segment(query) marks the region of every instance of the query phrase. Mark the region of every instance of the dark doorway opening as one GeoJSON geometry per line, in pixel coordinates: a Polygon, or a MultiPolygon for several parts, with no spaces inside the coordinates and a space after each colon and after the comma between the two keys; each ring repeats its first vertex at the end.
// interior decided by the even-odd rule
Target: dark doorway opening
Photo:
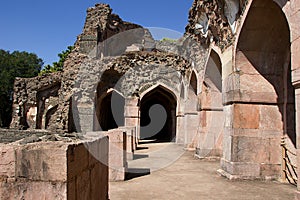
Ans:
{"type": "Polygon", "coordinates": [[[173,94],[166,89],[161,86],[158,86],[143,97],[140,103],[140,109],[141,113],[140,118],[140,124],[141,128],[140,135],[142,140],[144,139],[151,140],[155,142],[174,142],[176,138],[176,105],[177,107],[176,99],[173,94]]]}
{"type": "Polygon", "coordinates": [[[98,130],[106,131],[108,130],[117,128],[121,126],[124,126],[124,109],[125,101],[124,97],[117,93],[117,92],[114,91],[109,93],[103,98],[98,100],[96,106],[96,111],[97,121],[100,126],[95,126],[95,129],[98,130]]]}

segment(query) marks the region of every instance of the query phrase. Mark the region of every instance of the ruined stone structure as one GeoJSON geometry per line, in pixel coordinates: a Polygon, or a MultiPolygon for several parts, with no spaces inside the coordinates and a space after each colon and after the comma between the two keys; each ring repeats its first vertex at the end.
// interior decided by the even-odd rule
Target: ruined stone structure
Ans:
{"type": "MultiPolygon", "coordinates": [[[[46,129],[57,133],[78,132],[88,137],[100,132],[112,139],[109,143],[122,149],[126,154],[118,153],[119,157],[107,161],[117,169],[123,169],[110,172],[110,180],[123,180],[126,169],[126,157],[130,160],[139,140],[145,138],[182,144],[188,149],[195,150],[197,158],[216,157],[221,158],[220,173],[230,179],[282,179],[283,163],[281,141],[283,137],[291,151],[300,153],[297,147],[300,130],[300,96],[300,33],[299,29],[300,15],[300,2],[295,0],[195,0],[190,11],[186,33],[176,43],[155,41],[148,30],[138,25],[122,21],[107,4],[99,4],[87,10],[87,16],[83,31],[78,37],[74,49],[65,63],[63,72],[29,79],[17,79],[15,83],[12,129],[46,129]],[[155,127],[149,128],[149,112],[162,107],[164,111],[158,113],[166,118],[162,126],[157,121],[158,131],[155,127]]],[[[300,166],[300,159],[295,159],[296,166],[300,166]]],[[[300,193],[295,196],[300,200],[300,193]]]]}

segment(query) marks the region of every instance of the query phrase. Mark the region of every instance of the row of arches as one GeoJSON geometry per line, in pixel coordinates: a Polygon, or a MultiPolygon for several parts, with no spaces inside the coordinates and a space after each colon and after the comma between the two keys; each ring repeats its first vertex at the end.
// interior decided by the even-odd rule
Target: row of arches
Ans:
{"type": "MultiPolygon", "coordinates": [[[[201,150],[208,150],[218,143],[219,149],[223,150],[224,163],[232,164],[232,154],[237,153],[233,150],[241,148],[237,156],[240,162],[262,165],[266,163],[271,166],[278,166],[280,159],[278,155],[275,159],[263,160],[269,155],[277,155],[280,147],[277,142],[283,135],[287,135],[294,147],[296,146],[296,129],[295,90],[292,83],[291,72],[291,42],[289,25],[280,7],[273,0],[264,1],[252,0],[245,12],[246,17],[237,29],[237,38],[234,45],[228,51],[224,53],[211,50],[203,77],[192,71],[187,85],[181,84],[180,96],[172,90],[160,85],[149,91],[139,99],[139,123],[142,139],[153,139],[164,141],[174,141],[180,131],[191,132],[192,137],[200,133],[199,140],[195,142],[201,150]],[[150,126],[159,117],[166,118],[163,126],[157,131],[150,126]],[[228,131],[224,135],[224,140],[215,137],[215,131],[228,131]],[[251,152],[246,148],[238,146],[243,144],[253,145],[255,151],[251,152]],[[212,142],[211,147],[204,142],[203,146],[199,145],[201,141],[206,141],[204,137],[208,138],[207,141],[212,142]],[[255,146],[266,140],[273,140],[267,145],[255,146]],[[184,110],[178,107],[182,104],[181,99],[185,100],[184,110]],[[259,152],[264,152],[264,156],[258,157],[254,156],[259,152]],[[224,121],[220,120],[222,115],[224,115],[224,121]],[[222,141],[227,142],[222,146],[222,141]],[[242,139],[246,141],[237,142],[242,139]],[[153,111],[158,111],[152,115],[153,111]],[[221,122],[216,125],[216,121],[221,122]]],[[[124,125],[124,114],[127,100],[117,93],[118,105],[113,104],[114,95],[107,92],[104,96],[97,96],[96,105],[97,119],[100,125],[95,125],[95,130],[101,129],[106,130],[124,125]]],[[[164,121],[159,119],[155,127],[160,126],[159,122],[164,121]]],[[[184,141],[192,142],[193,138],[188,138],[184,141]]],[[[264,166],[260,166],[263,171],[264,166]]]]}
{"type": "MultiPolygon", "coordinates": [[[[206,88],[203,89],[199,84],[200,77],[193,69],[189,76],[189,83],[186,91],[184,86],[181,92],[187,94],[178,98],[173,90],[160,84],[147,91],[140,97],[138,105],[139,110],[140,139],[153,139],[157,141],[168,142],[172,141],[175,142],[179,132],[187,132],[182,134],[188,134],[188,136],[183,136],[183,143],[191,143],[197,136],[198,127],[200,122],[197,118],[201,109],[208,109],[213,110],[215,104],[220,104],[221,102],[215,103],[213,96],[217,90],[219,95],[222,82],[221,77],[221,69],[220,60],[215,52],[213,50],[209,59],[208,60],[208,66],[206,71],[204,84],[206,88]],[[193,124],[188,120],[181,122],[178,118],[181,114],[178,113],[182,113],[185,115],[190,115],[190,119],[196,121],[190,131],[183,130],[193,124]],[[206,96],[210,96],[210,99],[199,98],[203,92],[207,92],[206,96]],[[204,101],[205,107],[200,105],[201,100],[204,101]],[[179,123],[186,123],[186,125],[180,126],[179,123]],[[184,104],[182,109],[179,104],[184,104]],[[218,73],[217,77],[214,77],[216,72],[218,73]]],[[[105,92],[103,92],[103,83],[100,81],[97,91],[95,103],[96,118],[94,125],[94,130],[101,130],[105,131],[117,128],[125,125],[124,114],[125,113],[126,101],[122,94],[113,89],[109,89],[105,92]]]]}
{"type": "MultiPolygon", "coordinates": [[[[140,113],[140,139],[150,139],[158,141],[167,142],[174,141],[176,137],[176,116],[177,100],[175,95],[171,91],[160,85],[150,91],[142,97],[139,103],[140,113]]],[[[123,126],[124,126],[124,118],[125,98],[121,94],[114,90],[108,90],[108,92],[101,97],[96,100],[96,122],[94,126],[94,130],[101,130],[105,131],[123,126]]]]}

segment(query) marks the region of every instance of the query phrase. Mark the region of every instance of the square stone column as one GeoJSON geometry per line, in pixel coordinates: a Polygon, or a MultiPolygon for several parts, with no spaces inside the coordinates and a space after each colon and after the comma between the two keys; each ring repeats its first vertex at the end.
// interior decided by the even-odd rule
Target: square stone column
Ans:
{"type": "Polygon", "coordinates": [[[278,179],[281,168],[281,150],[280,143],[283,131],[282,117],[277,105],[242,104],[234,103],[234,104],[225,106],[225,125],[223,145],[223,157],[221,160],[221,169],[219,172],[230,179],[278,179]]]}
{"type": "Polygon", "coordinates": [[[186,113],[184,118],[186,125],[184,147],[190,150],[195,150],[197,145],[199,136],[198,136],[199,118],[198,112],[188,112],[190,113],[186,113]]]}
{"type": "Polygon", "coordinates": [[[87,137],[94,137],[98,135],[103,135],[108,136],[109,140],[109,145],[108,162],[107,164],[109,168],[109,180],[112,181],[124,181],[125,179],[125,174],[127,170],[127,155],[126,148],[127,144],[126,139],[126,133],[124,130],[118,129],[111,129],[113,130],[105,131],[89,132],[84,136],[87,137]]]}
{"type": "MultiPolygon", "coordinates": [[[[299,176],[300,172],[300,153],[300,88],[297,88],[295,91],[295,96],[296,114],[296,124],[297,142],[297,173],[299,176]]],[[[298,189],[297,193],[296,194],[296,198],[294,199],[300,200],[300,182],[298,181],[297,189],[298,189]]]]}
{"type": "Polygon", "coordinates": [[[176,143],[179,144],[184,144],[185,142],[186,128],[185,117],[184,113],[178,113],[176,117],[176,122],[177,120],[176,127],[176,133],[177,131],[176,138],[176,143]]]}
{"type": "Polygon", "coordinates": [[[125,103],[124,113],[125,119],[125,127],[137,127],[137,128],[136,140],[137,142],[140,137],[139,129],[140,125],[140,112],[138,104],[139,103],[139,99],[135,97],[131,98],[126,98],[125,103]]]}
{"type": "Polygon", "coordinates": [[[195,156],[201,159],[202,158],[218,158],[222,157],[222,150],[224,123],[224,117],[223,110],[211,109],[207,109],[209,110],[201,110],[199,113],[199,120],[200,120],[198,133],[197,137],[198,137],[197,141],[196,154],[195,156]]]}
{"type": "Polygon", "coordinates": [[[127,160],[133,160],[133,157],[134,151],[136,148],[135,133],[135,129],[137,128],[133,127],[120,127],[117,129],[124,131],[126,134],[126,148],[127,156],[127,160]]]}

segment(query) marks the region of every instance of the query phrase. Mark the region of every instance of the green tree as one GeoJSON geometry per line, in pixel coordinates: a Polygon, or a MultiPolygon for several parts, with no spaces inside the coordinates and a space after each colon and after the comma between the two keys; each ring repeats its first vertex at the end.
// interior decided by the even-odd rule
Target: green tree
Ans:
{"type": "Polygon", "coordinates": [[[43,65],[43,60],[37,57],[37,55],[32,53],[15,51],[11,53],[8,51],[0,50],[0,127],[8,127],[10,123],[11,119],[12,107],[12,100],[14,81],[16,77],[27,78],[37,76],[41,69],[43,65]]]}
{"type": "Polygon", "coordinates": [[[63,66],[65,61],[70,53],[71,53],[74,48],[74,46],[69,46],[68,45],[67,50],[63,51],[62,52],[58,54],[59,60],[58,62],[54,62],[51,67],[51,65],[46,65],[43,69],[39,74],[40,75],[41,75],[54,72],[61,71],[63,70],[63,66]]]}

